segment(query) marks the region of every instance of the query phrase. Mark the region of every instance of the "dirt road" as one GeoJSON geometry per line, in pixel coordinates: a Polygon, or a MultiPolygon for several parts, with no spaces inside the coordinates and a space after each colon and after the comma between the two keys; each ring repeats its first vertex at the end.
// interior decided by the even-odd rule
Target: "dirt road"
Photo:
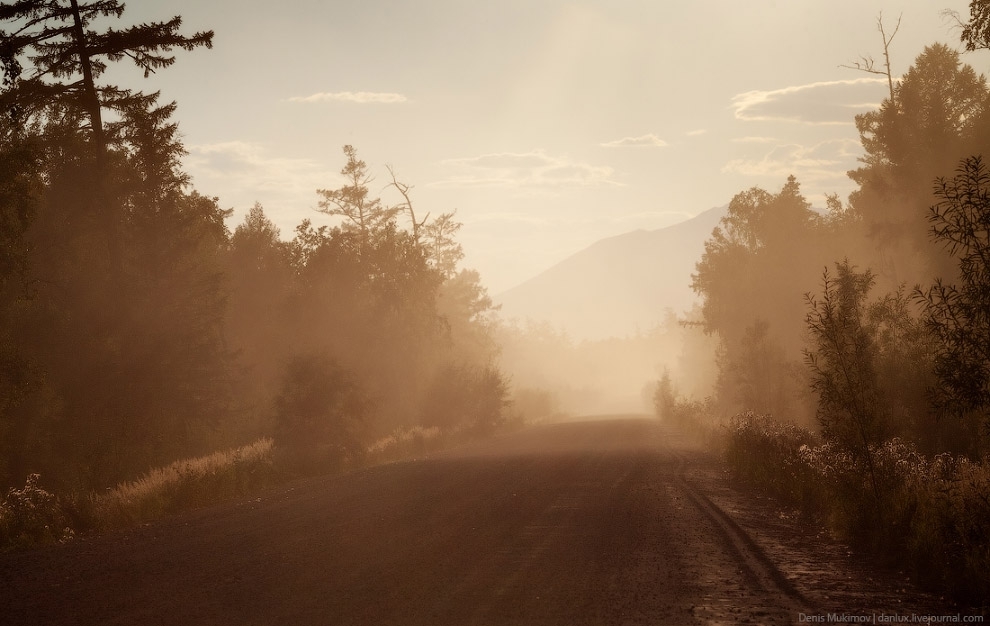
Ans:
{"type": "Polygon", "coordinates": [[[841,548],[786,521],[777,511],[733,490],[712,460],[651,420],[628,419],[551,425],[535,428],[425,459],[391,464],[345,475],[297,483],[250,501],[210,508],[123,534],[80,540],[56,548],[0,556],[0,624],[258,625],[510,625],[792,623],[821,612],[909,611],[915,595],[869,568],[861,569],[841,548]]]}

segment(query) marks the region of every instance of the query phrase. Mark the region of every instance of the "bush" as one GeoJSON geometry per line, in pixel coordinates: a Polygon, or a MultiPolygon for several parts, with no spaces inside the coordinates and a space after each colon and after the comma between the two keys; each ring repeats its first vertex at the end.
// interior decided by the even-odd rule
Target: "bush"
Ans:
{"type": "Polygon", "coordinates": [[[364,454],[363,443],[366,416],[369,412],[370,404],[352,375],[324,354],[296,356],[288,364],[283,378],[281,391],[276,399],[274,442],[283,454],[285,464],[295,470],[310,473],[328,469],[336,469],[348,461],[359,461],[364,454]]]}
{"type": "Polygon", "coordinates": [[[990,595],[990,459],[979,463],[949,454],[930,456],[919,453],[914,445],[896,437],[870,448],[873,476],[862,455],[855,455],[833,441],[821,443],[811,432],[775,421],[768,417],[749,413],[733,417],[726,432],[726,459],[736,476],[797,507],[810,516],[823,519],[841,538],[866,547],[913,573],[914,577],[962,601],[979,602],[990,595]],[[875,488],[881,493],[882,509],[875,506],[875,488]]]}
{"type": "Polygon", "coordinates": [[[69,539],[74,535],[57,497],[39,486],[40,475],[35,473],[27,477],[24,489],[10,488],[0,504],[0,548],[18,547],[64,541],[69,539]]]}
{"type": "Polygon", "coordinates": [[[810,431],[793,424],[782,423],[767,415],[746,412],[735,416],[729,420],[723,445],[725,457],[739,479],[759,486],[787,502],[810,512],[820,509],[821,495],[801,454],[818,443],[818,437],[810,431]]]}
{"type": "Polygon", "coordinates": [[[447,432],[463,426],[479,434],[490,434],[506,422],[505,410],[508,405],[508,384],[501,372],[493,366],[479,367],[471,365],[448,365],[438,371],[421,407],[421,421],[424,425],[437,427],[447,432]]]}

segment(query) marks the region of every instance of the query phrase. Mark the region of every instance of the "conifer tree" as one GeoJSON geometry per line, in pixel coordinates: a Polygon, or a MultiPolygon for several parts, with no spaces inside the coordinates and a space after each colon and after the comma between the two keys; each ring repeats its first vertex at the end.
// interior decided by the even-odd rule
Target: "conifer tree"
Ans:
{"type": "Polygon", "coordinates": [[[170,54],[175,47],[190,50],[200,46],[212,47],[213,31],[202,31],[186,37],[178,32],[182,19],[177,16],[166,22],[153,22],[121,29],[91,30],[92,24],[100,17],[121,18],[125,5],[117,0],[97,0],[81,3],[77,0],[21,0],[13,3],[0,3],[0,19],[8,25],[0,31],[0,62],[3,66],[5,89],[0,96],[0,103],[7,112],[22,121],[38,115],[78,112],[85,119],[96,150],[103,151],[112,139],[103,120],[102,109],[124,111],[143,101],[143,94],[111,85],[98,84],[98,80],[108,67],[107,63],[129,58],[147,76],[174,63],[176,58],[170,54]],[[31,67],[25,70],[21,60],[29,56],[31,67]]]}

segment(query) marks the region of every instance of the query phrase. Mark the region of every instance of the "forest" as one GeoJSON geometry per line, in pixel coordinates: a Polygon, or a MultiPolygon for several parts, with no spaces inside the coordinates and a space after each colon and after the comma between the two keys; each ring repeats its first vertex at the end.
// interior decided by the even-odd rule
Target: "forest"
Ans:
{"type": "MultiPolygon", "coordinates": [[[[691,283],[703,301],[702,309],[683,321],[718,339],[715,390],[704,400],[681,394],[676,379],[666,373],[655,388],[654,403],[660,417],[694,429],[717,442],[738,477],[762,487],[850,541],[886,557],[917,579],[972,600],[990,595],[990,466],[990,171],[986,151],[990,143],[990,91],[985,78],[946,45],[927,46],[900,79],[888,74],[890,92],[878,109],[854,117],[863,151],[859,167],[847,174],[858,186],[847,200],[831,195],[826,211],[815,210],[803,196],[793,175],[778,190],[750,189],[736,195],[708,241],[691,283]]],[[[976,1],[960,35],[968,51],[990,48],[990,3],[976,1]]]]}
{"type": "MultiPolygon", "coordinates": [[[[235,474],[225,486],[205,486],[206,495],[168,497],[209,499],[211,489],[238,493],[279,473],[291,476],[362,464],[371,450],[448,435],[471,436],[493,432],[509,419],[508,381],[494,363],[493,306],[477,272],[462,267],[455,213],[428,213],[415,206],[410,186],[391,176],[389,198],[374,197],[368,186],[376,176],[351,145],[342,147],[341,187],[314,191],[324,225],[305,220],[286,238],[256,204],[232,231],[225,225],[232,212],[193,187],[181,163],[186,153],[174,115],[177,105],[154,93],[100,82],[113,63],[134,63],[149,79],[176,62],[176,52],[212,47],[212,31],[182,34],[180,18],[119,29],[90,30],[101,18],[120,18],[125,6],[116,0],[72,3],[31,1],[0,5],[4,82],[0,100],[0,237],[0,485],[8,495],[1,536],[15,543],[50,538],[68,530],[107,524],[90,494],[140,485],[139,477],[157,467],[196,473],[183,459],[206,458],[209,468],[226,467],[235,474]],[[32,523],[33,509],[53,509],[58,522],[32,523]]],[[[143,481],[165,480],[160,469],[143,481]]],[[[116,518],[151,514],[116,512],[116,518]]]]}
{"type": "MultiPolygon", "coordinates": [[[[558,398],[532,380],[563,389],[551,353],[578,369],[625,357],[621,339],[585,345],[580,358],[553,329],[503,325],[478,272],[464,267],[457,215],[416,205],[412,184],[363,161],[356,146],[342,145],[338,186],[313,191],[320,216],[284,234],[256,203],[233,229],[219,199],[194,188],[182,162],[187,153],[175,117],[178,104],[159,93],[103,82],[114,64],[134,64],[149,81],[188,54],[213,46],[213,31],[183,34],[181,19],[94,31],[102,19],[125,14],[119,0],[0,3],[0,371],[0,548],[66,539],[76,532],[120,527],[290,478],[355,467],[398,453],[478,436],[561,411],[558,398]],[[520,385],[500,368],[500,354],[532,367],[520,385]]],[[[885,70],[890,92],[878,109],[854,117],[864,155],[849,176],[858,187],[847,199],[832,195],[823,211],[810,205],[793,175],[774,190],[751,188],[733,196],[691,279],[702,306],[678,322],[668,319],[647,337],[653,351],[670,350],[679,328],[693,330],[686,351],[717,342],[716,379],[709,394],[695,384],[710,373],[696,353],[684,356],[685,378],[664,374],[647,393],[660,419],[695,432],[721,450],[737,477],[757,485],[848,540],[884,556],[931,585],[969,599],[990,597],[990,159],[990,87],[960,53],[940,43],[923,49],[902,77],[885,70]]],[[[960,32],[966,50],[990,49],[990,1],[974,0],[960,32]]]]}

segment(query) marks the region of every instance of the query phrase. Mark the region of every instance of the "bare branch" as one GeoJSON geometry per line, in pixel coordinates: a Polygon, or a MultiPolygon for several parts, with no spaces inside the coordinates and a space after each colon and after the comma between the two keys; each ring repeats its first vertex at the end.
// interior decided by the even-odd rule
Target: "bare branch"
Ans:
{"type": "Polygon", "coordinates": [[[859,60],[847,65],[842,63],[839,67],[841,67],[867,73],[887,76],[890,102],[894,103],[895,95],[891,67],[889,49],[891,43],[899,30],[903,14],[898,19],[892,32],[888,37],[883,22],[882,12],[878,15],[877,22],[877,26],[881,36],[883,44],[884,62],[883,69],[877,69],[875,61],[871,55],[864,55],[860,56],[859,60]]]}
{"type": "Polygon", "coordinates": [[[396,213],[404,210],[409,212],[412,225],[414,240],[418,246],[420,243],[420,228],[426,223],[429,213],[420,221],[417,221],[409,193],[413,187],[405,183],[399,182],[391,165],[385,165],[388,171],[392,182],[385,187],[393,187],[398,191],[403,198],[404,202],[390,208],[396,213]]]}

